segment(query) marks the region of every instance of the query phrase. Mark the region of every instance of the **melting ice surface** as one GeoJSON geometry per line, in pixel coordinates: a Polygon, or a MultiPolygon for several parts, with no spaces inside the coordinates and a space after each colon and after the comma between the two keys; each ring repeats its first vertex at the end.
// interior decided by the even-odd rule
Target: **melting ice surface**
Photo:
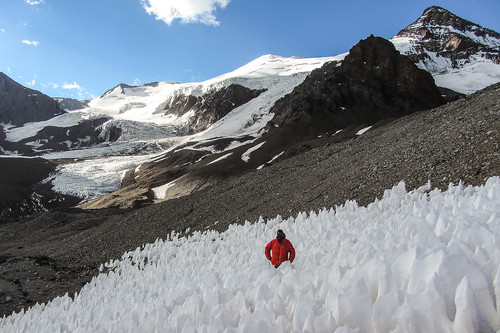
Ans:
{"type": "Polygon", "coordinates": [[[444,192],[423,187],[407,193],[403,183],[385,192],[384,197],[363,208],[351,201],[333,209],[299,214],[296,218],[263,220],[243,225],[231,225],[225,233],[208,231],[185,237],[175,234],[124,255],[121,260],[107,263],[102,270],[112,269],[95,278],[73,299],[67,296],[57,298],[46,305],[36,305],[27,311],[0,319],[0,331],[5,332],[89,332],[293,332],[495,332],[500,330],[500,177],[492,177],[481,187],[451,186],[444,192]],[[279,228],[283,229],[295,247],[297,256],[293,264],[287,262],[275,270],[264,257],[264,247],[279,228]]]}

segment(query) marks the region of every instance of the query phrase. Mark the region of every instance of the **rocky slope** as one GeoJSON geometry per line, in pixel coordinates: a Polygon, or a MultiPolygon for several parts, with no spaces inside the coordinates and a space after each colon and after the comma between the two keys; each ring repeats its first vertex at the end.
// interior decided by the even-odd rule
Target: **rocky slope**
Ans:
{"type": "Polygon", "coordinates": [[[340,142],[332,133],[310,141],[312,149],[275,163],[269,167],[229,177],[214,187],[206,188],[195,193],[139,209],[127,210],[56,210],[19,221],[3,219],[0,224],[2,239],[0,246],[0,314],[8,314],[38,302],[44,302],[67,292],[74,293],[97,272],[100,264],[112,258],[119,258],[124,252],[166,236],[172,231],[217,229],[225,230],[229,224],[257,220],[259,216],[273,217],[279,214],[285,217],[304,211],[339,205],[350,199],[357,200],[360,205],[364,205],[383,195],[384,190],[404,179],[409,189],[431,182],[433,187],[447,188],[449,182],[481,185],[489,176],[500,175],[500,83],[461,100],[432,109],[413,113],[380,125],[365,133],[340,142]]]}

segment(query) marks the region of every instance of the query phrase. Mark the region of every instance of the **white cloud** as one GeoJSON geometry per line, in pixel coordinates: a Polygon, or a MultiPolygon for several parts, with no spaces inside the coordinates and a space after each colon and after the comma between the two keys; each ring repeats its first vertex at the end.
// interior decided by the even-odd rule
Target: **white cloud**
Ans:
{"type": "Polygon", "coordinates": [[[36,83],[35,79],[34,79],[30,82],[28,82],[25,84],[31,87],[33,87],[36,83]]]}
{"type": "Polygon", "coordinates": [[[155,16],[157,20],[162,20],[169,25],[176,19],[180,19],[184,23],[201,23],[209,25],[218,25],[219,23],[216,18],[215,13],[218,7],[221,8],[225,8],[231,0],[142,0],[143,6],[148,14],[155,16]]]}
{"type": "Polygon", "coordinates": [[[31,45],[35,46],[35,47],[39,45],[39,41],[32,41],[28,40],[24,40],[21,42],[27,45],[31,45]]]}
{"type": "Polygon", "coordinates": [[[26,3],[30,5],[38,5],[44,2],[42,1],[44,0],[25,0],[26,3]]]}
{"type": "Polygon", "coordinates": [[[6,30],[3,28],[1,29],[0,30],[2,33],[6,33],[6,30]]]}
{"type": "MultiPolygon", "coordinates": [[[[77,90],[78,98],[81,99],[89,98],[94,98],[94,96],[89,93],[85,88],[81,87],[78,83],[74,82],[72,83],[65,83],[62,85],[62,89],[71,90],[77,90]]],[[[58,88],[57,84],[54,84],[54,88],[58,88]]],[[[73,94],[72,97],[74,97],[73,94]]]]}
{"type": "Polygon", "coordinates": [[[74,89],[83,90],[83,88],[82,88],[75,82],[71,83],[64,83],[62,87],[64,89],[74,89]]]}
{"type": "Polygon", "coordinates": [[[142,83],[140,79],[139,78],[135,78],[132,83],[133,86],[140,86],[142,83]]]}

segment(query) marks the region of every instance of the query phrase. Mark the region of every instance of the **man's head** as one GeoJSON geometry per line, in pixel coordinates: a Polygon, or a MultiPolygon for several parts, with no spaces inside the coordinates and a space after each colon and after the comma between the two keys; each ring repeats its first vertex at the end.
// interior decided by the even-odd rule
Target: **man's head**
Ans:
{"type": "Polygon", "coordinates": [[[285,237],[285,236],[284,232],[280,229],[277,231],[277,235],[276,239],[279,240],[277,241],[281,243],[282,241],[285,237]]]}

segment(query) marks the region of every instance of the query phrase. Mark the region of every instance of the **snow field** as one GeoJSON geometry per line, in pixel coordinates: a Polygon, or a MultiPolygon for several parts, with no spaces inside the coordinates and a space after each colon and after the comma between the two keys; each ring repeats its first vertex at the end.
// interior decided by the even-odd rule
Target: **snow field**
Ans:
{"type": "Polygon", "coordinates": [[[164,241],[160,240],[123,255],[122,259],[107,263],[103,268],[111,271],[101,274],[84,287],[74,300],[67,296],[57,298],[46,305],[36,305],[27,311],[0,319],[0,331],[53,332],[156,332],[161,331],[180,332],[494,332],[500,329],[500,177],[492,177],[482,187],[449,186],[448,191],[430,190],[428,185],[407,193],[404,182],[385,192],[384,197],[363,208],[350,200],[341,206],[283,220],[280,216],[272,220],[230,226],[224,234],[213,231],[195,232],[187,238],[173,233],[164,241]],[[280,227],[296,248],[297,256],[293,264],[287,262],[275,270],[264,257],[264,247],[280,227]]]}

